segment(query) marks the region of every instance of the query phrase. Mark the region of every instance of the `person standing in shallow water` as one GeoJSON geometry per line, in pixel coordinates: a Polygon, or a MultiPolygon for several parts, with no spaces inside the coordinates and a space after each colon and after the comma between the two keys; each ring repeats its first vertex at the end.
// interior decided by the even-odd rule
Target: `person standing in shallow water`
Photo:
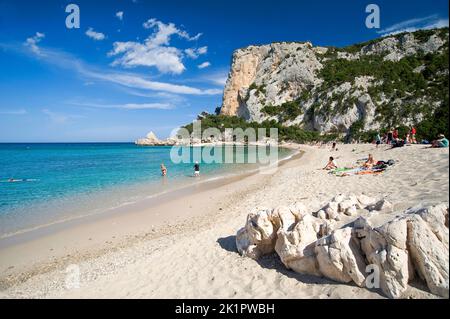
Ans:
{"type": "Polygon", "coordinates": [[[166,176],[167,174],[167,169],[163,163],[160,165],[160,167],[162,176],[166,176]]]}
{"type": "Polygon", "coordinates": [[[196,177],[200,176],[200,167],[198,161],[196,161],[194,167],[194,176],[196,177]]]}

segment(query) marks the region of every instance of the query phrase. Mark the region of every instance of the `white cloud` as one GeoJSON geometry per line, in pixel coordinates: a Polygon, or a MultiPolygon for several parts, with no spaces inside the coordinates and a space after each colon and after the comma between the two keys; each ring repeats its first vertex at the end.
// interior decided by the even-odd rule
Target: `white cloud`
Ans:
{"type": "Polygon", "coordinates": [[[146,29],[150,29],[155,28],[158,30],[154,35],[155,35],[154,39],[157,40],[158,44],[169,44],[170,38],[172,35],[176,35],[189,41],[194,41],[199,39],[202,35],[202,33],[198,33],[197,35],[192,37],[185,31],[177,28],[175,24],[171,23],[166,24],[154,18],[152,18],[143,23],[143,27],[146,29]]]}
{"type": "Polygon", "coordinates": [[[155,81],[152,81],[136,75],[125,74],[115,73],[96,73],[90,72],[85,75],[87,75],[97,79],[106,81],[122,85],[127,87],[155,91],[159,91],[177,94],[190,95],[215,95],[220,94],[223,92],[217,89],[208,89],[204,90],[188,86],[155,81]]]}
{"type": "Polygon", "coordinates": [[[225,86],[226,82],[228,78],[228,75],[219,75],[217,76],[213,76],[209,78],[210,81],[218,85],[225,86]]]}
{"type": "Polygon", "coordinates": [[[229,75],[229,70],[224,68],[220,69],[218,69],[212,70],[208,72],[204,72],[203,74],[192,80],[196,82],[205,83],[210,83],[222,87],[225,85],[229,75]]]}
{"type": "Polygon", "coordinates": [[[48,109],[43,109],[42,112],[49,117],[49,118],[53,123],[58,124],[65,124],[68,120],[72,119],[83,118],[83,116],[77,115],[70,115],[54,112],[48,109]]]}
{"type": "Polygon", "coordinates": [[[207,52],[207,48],[208,50],[207,46],[202,46],[204,47],[200,47],[197,51],[198,54],[203,55],[201,54],[206,54],[207,52]]]}
{"type": "Polygon", "coordinates": [[[51,111],[48,109],[44,109],[41,111],[51,119],[51,121],[52,121],[59,124],[63,124],[67,121],[68,117],[64,115],[55,113],[51,111]]]}
{"type": "Polygon", "coordinates": [[[161,101],[168,101],[168,103],[178,104],[186,102],[186,98],[180,95],[174,93],[160,92],[153,92],[143,91],[139,89],[129,88],[123,88],[123,91],[128,94],[131,95],[135,96],[148,98],[157,99],[161,101]]]}
{"type": "Polygon", "coordinates": [[[36,32],[35,36],[26,39],[25,43],[25,46],[29,47],[32,52],[38,55],[42,55],[40,49],[37,44],[44,38],[45,38],[45,34],[44,33],[36,32]]]}
{"type": "MultiPolygon", "coordinates": [[[[179,95],[194,95],[198,96],[205,95],[218,95],[222,94],[222,90],[217,88],[201,88],[185,85],[175,84],[167,82],[155,81],[148,77],[133,73],[112,71],[111,69],[94,67],[87,64],[73,55],[63,51],[54,48],[42,47],[38,56],[40,60],[63,69],[66,69],[81,76],[83,83],[90,83],[98,81],[115,84],[128,89],[138,89],[142,92],[146,92],[151,91],[160,94],[167,93],[179,95]]],[[[25,50],[21,47],[16,45],[8,45],[0,42],[0,48],[4,47],[18,52],[22,54],[28,54],[32,52],[32,57],[36,58],[36,54],[30,50],[25,50]]]]}
{"type": "Polygon", "coordinates": [[[137,110],[141,110],[156,109],[166,110],[173,109],[172,105],[168,103],[144,103],[140,104],[136,103],[116,104],[109,104],[87,103],[78,103],[74,102],[69,104],[75,105],[95,108],[112,109],[137,110]]]}
{"type": "Polygon", "coordinates": [[[181,51],[174,47],[158,46],[152,46],[147,41],[143,44],[131,41],[129,42],[115,42],[113,45],[113,50],[109,52],[108,56],[114,56],[124,54],[119,58],[115,59],[112,64],[114,66],[120,65],[124,67],[129,68],[140,66],[155,67],[162,73],[167,73],[180,74],[186,69],[182,61],[182,55],[181,51]]]}
{"type": "Polygon", "coordinates": [[[123,19],[124,13],[123,11],[120,11],[116,12],[115,16],[120,20],[122,21],[123,19]]]}
{"type": "Polygon", "coordinates": [[[24,109],[18,109],[16,110],[0,110],[0,114],[5,115],[25,115],[29,113],[24,109]]]}
{"type": "Polygon", "coordinates": [[[166,110],[171,109],[174,107],[170,104],[166,103],[149,103],[139,104],[133,103],[130,103],[122,105],[117,105],[114,107],[132,110],[149,109],[159,109],[166,110]]]}
{"type": "Polygon", "coordinates": [[[114,42],[112,50],[107,54],[110,56],[119,56],[112,63],[113,67],[119,65],[130,68],[139,66],[156,67],[162,73],[180,74],[185,71],[185,67],[182,61],[183,53],[180,49],[170,45],[172,36],[176,35],[188,41],[197,40],[201,35],[200,33],[192,37],[185,31],[178,28],[172,23],[166,24],[156,19],[150,19],[142,24],[145,29],[154,29],[154,32],[146,39],[142,43],[133,41],[123,42],[114,42]]]}
{"type": "Polygon", "coordinates": [[[187,48],[189,49],[185,49],[185,52],[187,56],[191,58],[195,59],[199,56],[196,53],[195,49],[191,48],[187,48]]]}
{"type": "Polygon", "coordinates": [[[151,80],[140,75],[131,73],[111,72],[110,70],[94,68],[86,64],[72,55],[58,50],[46,48],[41,48],[42,54],[42,59],[48,63],[66,69],[76,72],[86,79],[112,83],[123,87],[160,92],[184,95],[217,95],[222,93],[222,91],[214,88],[210,89],[202,89],[189,86],[151,80]]]}
{"type": "Polygon", "coordinates": [[[152,19],[148,19],[145,23],[144,21],[143,26],[145,29],[149,29],[155,26],[158,20],[154,18],[150,18],[152,19]]]}
{"type": "Polygon", "coordinates": [[[89,37],[97,41],[100,41],[105,39],[105,35],[103,33],[94,31],[94,30],[91,26],[86,32],[85,34],[89,37]]]}
{"type": "Polygon", "coordinates": [[[196,48],[189,48],[184,51],[187,56],[193,59],[197,59],[200,55],[203,55],[207,53],[208,47],[206,46],[202,46],[204,47],[196,48]]]}
{"type": "Polygon", "coordinates": [[[208,67],[212,65],[211,64],[210,62],[206,62],[202,63],[199,65],[198,66],[199,69],[203,69],[208,67]]]}
{"type": "Polygon", "coordinates": [[[433,15],[421,18],[417,18],[411,19],[397,23],[379,31],[376,32],[384,36],[393,35],[405,32],[413,32],[419,30],[426,30],[438,28],[449,27],[449,20],[440,18],[436,15],[433,15]]]}

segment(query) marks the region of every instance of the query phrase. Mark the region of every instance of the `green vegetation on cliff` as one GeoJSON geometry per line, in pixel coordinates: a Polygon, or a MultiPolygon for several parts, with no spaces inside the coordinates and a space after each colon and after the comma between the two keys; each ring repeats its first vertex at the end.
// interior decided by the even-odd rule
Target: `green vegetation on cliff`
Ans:
{"type": "MultiPolygon", "coordinates": [[[[204,129],[209,127],[228,128],[278,128],[280,139],[298,142],[306,142],[316,140],[341,139],[346,141],[357,140],[367,142],[372,141],[378,132],[382,134],[393,127],[398,128],[402,138],[411,129],[404,124],[413,125],[417,128],[417,139],[434,140],[439,132],[450,136],[448,127],[449,99],[449,66],[448,27],[444,29],[415,31],[410,37],[400,34],[388,37],[398,40],[390,40],[380,43],[385,38],[377,39],[341,48],[330,47],[327,52],[315,54],[322,67],[316,70],[310,82],[299,83],[294,72],[289,72],[285,78],[277,78],[278,74],[287,67],[285,62],[275,73],[274,78],[258,77],[249,88],[245,102],[251,97],[253,111],[260,110],[264,118],[271,118],[261,123],[248,122],[237,117],[217,116],[209,116],[201,123],[204,129]],[[268,104],[268,100],[280,100],[266,95],[266,88],[273,96],[274,88],[280,97],[293,96],[292,100],[278,105],[268,104]],[[322,130],[326,129],[330,132],[324,135],[312,129],[322,130]],[[369,130],[378,126],[380,130],[369,130]]],[[[288,67],[296,66],[296,62],[303,63],[304,55],[297,55],[291,51],[280,59],[289,59],[288,67]]],[[[303,72],[300,67],[296,72],[303,72]]],[[[254,116],[258,120],[262,118],[254,116]]]]}
{"type": "Polygon", "coordinates": [[[277,116],[280,122],[284,122],[289,120],[293,120],[303,113],[299,100],[287,102],[279,106],[275,106],[269,105],[264,107],[261,111],[266,114],[270,116],[277,116]]]}
{"type": "MultiPolygon", "coordinates": [[[[325,93],[349,81],[355,87],[357,78],[366,76],[372,79],[367,92],[376,106],[375,119],[384,129],[401,126],[408,118],[419,128],[419,138],[431,140],[436,137],[437,131],[448,135],[448,113],[449,85],[448,78],[449,62],[448,39],[444,44],[440,51],[435,53],[427,53],[419,52],[415,55],[406,56],[398,61],[384,60],[385,55],[362,55],[357,59],[351,60],[339,58],[337,52],[357,53],[365,46],[382,40],[378,39],[340,49],[330,49],[327,53],[319,77],[325,81],[315,92],[316,102],[308,113],[313,114],[320,114],[327,117],[343,114],[356,104],[357,100],[353,95],[334,94],[330,97],[325,93]]],[[[426,30],[414,32],[414,39],[421,43],[425,43],[431,35],[438,34],[443,39],[448,32],[448,28],[437,30],[426,30]]],[[[367,139],[367,135],[374,135],[373,132],[364,132],[363,121],[355,122],[347,134],[356,139],[367,139]]],[[[404,34],[400,34],[395,37],[400,38],[404,34]]]]}
{"type": "MultiPolygon", "coordinates": [[[[280,141],[290,141],[300,143],[305,143],[315,141],[329,141],[339,139],[338,134],[328,134],[322,135],[318,132],[314,131],[309,131],[302,129],[297,126],[291,126],[287,127],[274,120],[270,121],[265,121],[261,123],[253,122],[248,122],[241,118],[236,116],[216,115],[209,115],[201,120],[201,128],[202,132],[209,128],[218,128],[222,133],[227,129],[233,129],[240,128],[244,130],[248,128],[253,128],[257,132],[259,128],[265,128],[267,138],[269,135],[271,127],[278,129],[278,136],[280,141]]],[[[184,126],[191,134],[193,130],[193,124],[184,126]]]]}

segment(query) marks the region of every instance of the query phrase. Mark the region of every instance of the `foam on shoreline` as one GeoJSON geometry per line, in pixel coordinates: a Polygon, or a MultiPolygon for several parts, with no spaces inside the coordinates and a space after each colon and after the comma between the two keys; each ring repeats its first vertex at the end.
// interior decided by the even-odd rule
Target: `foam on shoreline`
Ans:
{"type": "MultiPolygon", "coordinates": [[[[350,285],[340,284],[323,278],[311,277],[287,271],[278,258],[270,255],[258,261],[240,257],[236,250],[235,235],[245,222],[248,212],[300,202],[311,207],[326,202],[339,193],[352,193],[385,198],[393,204],[393,212],[373,216],[376,222],[392,218],[398,213],[418,204],[434,205],[448,201],[448,149],[425,149],[420,144],[391,150],[383,146],[368,145],[339,145],[339,151],[307,146],[300,146],[305,151],[299,159],[295,157],[281,164],[282,168],[271,174],[254,174],[217,187],[174,198],[163,195],[155,207],[141,207],[123,214],[109,214],[107,218],[90,218],[90,223],[84,223],[12,246],[0,250],[0,287],[4,297],[60,298],[383,298],[379,293],[350,285]],[[321,169],[331,154],[343,165],[350,165],[371,152],[377,160],[395,159],[396,165],[382,175],[337,177],[321,169]],[[79,265],[82,276],[80,289],[67,289],[64,285],[66,267],[72,264],[79,265]]],[[[422,287],[411,285],[405,295],[409,298],[436,298],[422,287]]]]}
{"type": "MultiPolygon", "coordinates": [[[[112,207],[96,209],[87,213],[60,219],[51,222],[38,225],[34,227],[25,228],[14,232],[2,234],[0,237],[0,248],[5,247],[12,243],[17,244],[27,240],[29,238],[37,238],[37,236],[29,233],[41,234],[42,237],[53,232],[83,223],[88,223],[90,218],[95,220],[101,218],[106,218],[110,215],[119,214],[125,214],[146,207],[152,207],[157,205],[158,201],[174,198],[188,196],[205,190],[209,190],[238,181],[258,173],[261,168],[255,168],[247,170],[235,172],[231,171],[224,174],[197,180],[190,183],[185,181],[176,183],[171,188],[134,200],[124,202],[112,207]]],[[[293,149],[290,154],[278,160],[274,165],[282,165],[288,161],[300,155],[300,151],[293,149]]]]}
{"type": "MultiPolygon", "coordinates": [[[[174,197],[189,193],[189,188],[195,188],[200,185],[222,180],[224,184],[229,179],[237,178],[258,172],[261,168],[244,168],[241,166],[237,168],[232,167],[212,176],[202,175],[200,179],[196,179],[190,178],[161,180],[162,186],[154,180],[151,184],[136,184],[132,186],[112,188],[96,194],[83,194],[57,200],[53,203],[54,208],[48,208],[49,202],[45,201],[42,205],[30,206],[26,208],[40,213],[33,216],[20,216],[20,214],[11,213],[10,221],[6,218],[9,216],[3,216],[5,222],[3,223],[2,228],[6,229],[0,235],[0,240],[6,239],[19,235],[67,223],[68,224],[76,222],[94,216],[100,216],[112,213],[128,211],[133,210],[133,206],[146,203],[152,205],[151,200],[158,200],[158,197],[169,194],[174,197]],[[116,201],[119,203],[114,203],[110,198],[114,198],[124,198],[116,201]],[[105,208],[105,204],[110,205],[105,208]],[[148,196],[144,193],[150,193],[148,196]]],[[[276,164],[281,163],[291,158],[296,152],[291,149],[291,153],[288,155],[279,159],[276,164]]],[[[0,248],[3,243],[0,241],[0,248]]]]}

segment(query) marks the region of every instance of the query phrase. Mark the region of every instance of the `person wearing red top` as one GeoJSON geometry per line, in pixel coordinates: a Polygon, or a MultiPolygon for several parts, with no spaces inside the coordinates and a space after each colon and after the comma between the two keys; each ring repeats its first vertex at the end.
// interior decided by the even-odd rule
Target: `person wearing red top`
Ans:
{"type": "Polygon", "coordinates": [[[412,143],[416,144],[417,143],[416,138],[416,129],[417,128],[413,127],[412,126],[410,134],[411,142],[412,143]]]}
{"type": "Polygon", "coordinates": [[[393,132],[393,136],[394,140],[398,140],[399,136],[398,130],[396,128],[393,132]]]}

